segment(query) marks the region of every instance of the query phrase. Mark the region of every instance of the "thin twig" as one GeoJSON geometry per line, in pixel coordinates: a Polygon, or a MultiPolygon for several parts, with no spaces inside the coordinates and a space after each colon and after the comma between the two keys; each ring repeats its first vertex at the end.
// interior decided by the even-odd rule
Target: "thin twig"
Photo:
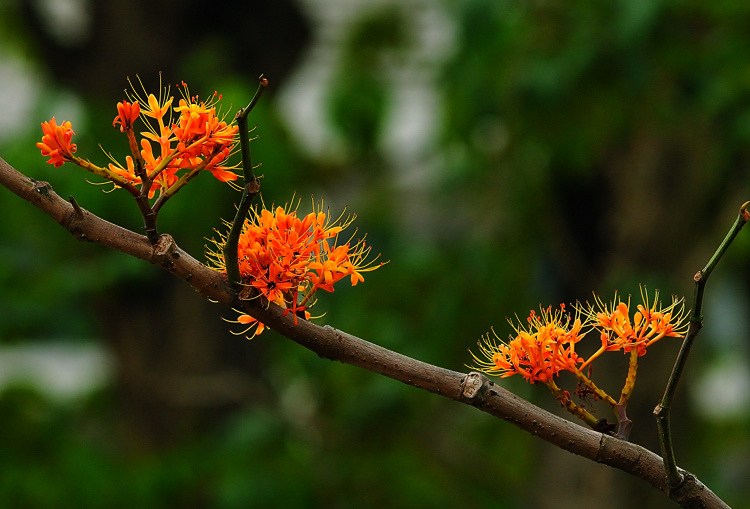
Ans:
{"type": "Polygon", "coordinates": [[[702,308],[705,285],[708,278],[717,265],[721,258],[744,225],[750,220],[750,213],[748,209],[750,202],[746,202],[741,207],[737,218],[724,239],[705,267],[694,275],[695,286],[694,300],[688,329],[679,352],[661,401],[653,411],[656,418],[661,449],[668,486],[673,488],[678,486],[684,481],[684,476],[680,473],[676,464],[672,442],[669,418],[671,403],[692,346],[695,339],[703,325],[702,308]]]}
{"type": "Polygon", "coordinates": [[[134,161],[134,172],[141,182],[140,192],[136,193],[131,192],[144,221],[144,231],[147,237],[152,244],[156,243],[158,239],[158,231],[157,226],[158,214],[158,210],[153,208],[149,201],[149,195],[153,180],[149,177],[142,154],[139,151],[132,124],[126,131],[130,150],[134,161]]]}
{"type": "Polygon", "coordinates": [[[136,204],[142,216],[144,224],[143,228],[146,235],[150,242],[154,245],[158,240],[159,236],[157,227],[158,213],[150,204],[148,198],[148,191],[144,183],[140,195],[135,197],[136,204]]]}
{"type": "Polygon", "coordinates": [[[84,212],[76,200],[71,194],[69,197],[69,201],[73,207],[75,214],[76,219],[82,219],[84,216],[84,212]]]}
{"type": "Polygon", "coordinates": [[[223,251],[228,282],[231,288],[238,290],[241,280],[238,258],[238,243],[241,230],[253,200],[260,190],[260,182],[254,173],[254,169],[251,158],[249,132],[247,118],[250,112],[257,103],[268,84],[268,80],[261,75],[259,79],[259,85],[253,98],[246,107],[238,111],[235,118],[239,128],[243,174],[245,184],[235,217],[230,228],[223,251]]]}
{"type": "Polygon", "coordinates": [[[153,210],[157,215],[168,199],[169,199],[182,189],[188,182],[198,176],[205,168],[209,166],[221,151],[221,146],[216,146],[212,152],[206,156],[201,163],[184,174],[173,184],[168,188],[162,190],[160,195],[153,204],[153,210]]]}

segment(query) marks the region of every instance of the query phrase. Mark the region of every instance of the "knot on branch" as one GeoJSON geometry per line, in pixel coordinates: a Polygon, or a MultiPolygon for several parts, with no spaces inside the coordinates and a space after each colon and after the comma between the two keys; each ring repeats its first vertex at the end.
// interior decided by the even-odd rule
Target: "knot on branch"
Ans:
{"type": "Polygon", "coordinates": [[[53,191],[51,185],[47,182],[34,179],[30,179],[33,184],[31,190],[31,192],[39,196],[42,196],[48,199],[51,199],[51,194],[53,191]]]}
{"type": "Polygon", "coordinates": [[[474,404],[483,401],[487,390],[488,384],[490,383],[486,376],[478,372],[471,372],[465,376],[461,383],[461,400],[474,404]]]}
{"type": "Polygon", "coordinates": [[[161,234],[153,246],[153,250],[151,262],[159,265],[168,270],[172,271],[174,267],[174,260],[180,257],[180,255],[175,241],[171,235],[167,234],[161,234]]]}
{"type": "MultiPolygon", "coordinates": [[[[694,502],[694,493],[704,491],[708,488],[697,478],[692,474],[682,469],[678,469],[680,476],[680,482],[673,486],[668,483],[669,497],[677,502],[684,507],[700,507],[696,505],[686,505],[694,502]]],[[[718,506],[721,507],[729,507],[727,506],[718,506]]]]}
{"type": "Polygon", "coordinates": [[[253,196],[257,195],[260,191],[260,181],[258,177],[254,177],[254,178],[246,183],[246,189],[248,194],[253,196]]]}

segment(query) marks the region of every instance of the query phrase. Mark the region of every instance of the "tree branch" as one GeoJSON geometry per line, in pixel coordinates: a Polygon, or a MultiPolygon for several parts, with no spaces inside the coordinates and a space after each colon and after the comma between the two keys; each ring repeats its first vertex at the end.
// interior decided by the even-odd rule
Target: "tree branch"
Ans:
{"type": "Polygon", "coordinates": [[[740,231],[750,219],[750,213],[748,209],[750,202],[746,202],[740,208],[738,216],[726,236],[704,268],[694,275],[695,287],[694,296],[688,332],[685,336],[666,386],[664,394],[660,402],[653,411],[656,418],[659,437],[667,480],[669,486],[677,486],[683,480],[677,467],[672,443],[670,421],[669,423],[671,403],[689,354],[695,339],[703,326],[702,308],[705,286],[709,277],[726,251],[740,231]]]}
{"type": "Polygon", "coordinates": [[[261,75],[259,79],[259,85],[254,96],[248,105],[237,112],[235,117],[239,130],[243,171],[243,179],[245,183],[237,210],[229,232],[227,236],[223,252],[228,282],[235,291],[239,290],[241,279],[238,256],[238,244],[244,223],[253,201],[260,191],[260,181],[255,175],[251,157],[249,131],[247,117],[257,103],[268,84],[268,80],[261,75]]]}
{"type": "Polygon", "coordinates": [[[640,446],[583,427],[543,410],[495,384],[479,373],[464,374],[429,364],[389,350],[329,326],[322,327],[298,318],[298,324],[294,325],[295,318],[277,306],[263,303],[260,298],[247,301],[238,299],[227,284],[225,276],[207,267],[178,247],[171,236],[163,233],[153,247],[146,237],[106,221],[57,195],[48,183],[28,178],[0,158],[0,184],[37,207],[73,234],[75,238],[100,244],[158,265],[185,281],[204,297],[243,310],[283,335],[324,358],[350,364],[463,403],[500,418],[558,447],[589,459],[627,472],[648,482],[684,507],[727,508],[726,504],[690,473],[683,471],[684,480],[678,487],[670,488],[665,479],[662,460],[658,455],[640,446]]]}

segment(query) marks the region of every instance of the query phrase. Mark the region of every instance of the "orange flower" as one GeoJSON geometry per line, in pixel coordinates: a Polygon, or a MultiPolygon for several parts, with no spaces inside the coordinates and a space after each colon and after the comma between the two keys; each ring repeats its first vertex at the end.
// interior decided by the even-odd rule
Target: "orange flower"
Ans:
{"type": "Polygon", "coordinates": [[[140,104],[136,101],[132,103],[126,101],[118,102],[117,107],[118,113],[113,122],[113,126],[120,125],[120,131],[125,132],[133,129],[134,122],[138,119],[140,112],[140,104]]]}
{"type": "Polygon", "coordinates": [[[177,175],[177,169],[173,168],[167,168],[160,172],[153,181],[148,194],[149,199],[153,197],[158,189],[161,192],[172,187],[179,179],[177,175]]]}
{"type": "MultiPolygon", "coordinates": [[[[148,197],[153,197],[158,191],[160,195],[180,181],[180,187],[190,179],[181,179],[187,172],[208,171],[221,182],[235,181],[238,177],[232,170],[237,166],[226,165],[226,161],[233,154],[237,141],[238,127],[227,123],[217,116],[216,106],[222,97],[215,93],[207,103],[197,101],[197,97],[190,98],[187,85],[183,82],[180,88],[183,98],[173,108],[174,98],[165,87],[158,95],[132,93],[133,105],[138,104],[147,130],[141,132],[140,148],[133,148],[145,162],[146,172],[152,181],[148,197]]],[[[135,120],[136,116],[131,112],[131,119],[135,120]]]]}
{"type": "MultiPolygon", "coordinates": [[[[628,423],[625,410],[636,381],[638,356],[644,355],[648,347],[664,337],[683,337],[689,326],[682,299],[673,298],[669,306],[661,307],[658,290],[651,302],[645,288],[641,287],[642,304],[637,305],[635,313],[630,316],[630,300],[622,302],[616,295],[611,304],[605,304],[595,295],[594,305],[588,304],[586,308],[576,304],[574,317],[567,314],[564,303],[555,312],[549,306],[538,314],[533,309],[527,319],[528,325],[511,323],[517,335],[504,342],[493,332],[480,339],[478,354],[471,353],[476,365],[466,367],[503,378],[519,374],[529,383],[541,382],[546,385],[566,409],[596,428],[598,421],[592,414],[572,403],[568,392],[561,389],[555,384],[554,377],[562,371],[570,371],[578,381],[576,392],[581,397],[592,395],[610,405],[614,410],[620,424],[628,423]],[[629,353],[630,360],[627,376],[619,400],[613,398],[593,382],[582,370],[604,352],[618,350],[629,353]],[[592,329],[599,333],[601,347],[585,361],[575,351],[576,344],[592,329]]],[[[627,436],[626,427],[618,431],[618,436],[627,436]]]]}
{"type": "Polygon", "coordinates": [[[663,308],[659,299],[659,290],[655,291],[653,301],[649,302],[649,297],[645,288],[641,287],[642,304],[637,305],[631,321],[630,311],[631,307],[630,296],[626,302],[621,301],[616,293],[610,305],[605,304],[598,296],[594,295],[594,305],[588,304],[587,308],[581,310],[585,317],[585,323],[594,327],[600,334],[601,346],[581,367],[586,366],[605,351],[621,350],[626,353],[636,350],[639,357],[645,354],[647,348],[664,337],[684,337],[689,324],[687,320],[689,314],[685,309],[683,300],[673,296],[671,304],[663,308]]]}
{"type": "Polygon", "coordinates": [[[218,166],[213,161],[212,164],[207,165],[204,169],[210,171],[213,176],[218,180],[222,182],[227,182],[237,180],[238,175],[230,170],[236,167],[218,166]]]}
{"type": "Polygon", "coordinates": [[[294,288],[294,277],[289,277],[277,263],[272,263],[268,265],[268,271],[264,274],[259,274],[251,284],[255,288],[270,301],[282,305],[287,301],[286,295],[294,288]]]}
{"type": "Polygon", "coordinates": [[[253,330],[252,334],[247,337],[251,339],[260,334],[267,328],[264,324],[253,317],[244,313],[240,312],[240,313],[236,320],[224,320],[232,323],[236,323],[247,326],[244,330],[237,332],[229,331],[235,335],[244,335],[253,330]]]}
{"type": "Polygon", "coordinates": [[[146,101],[147,106],[143,108],[144,115],[156,119],[161,124],[163,124],[163,117],[168,113],[174,98],[171,96],[165,95],[162,99],[161,94],[158,100],[154,94],[149,94],[146,101]]]}
{"type": "MultiPolygon", "coordinates": [[[[299,219],[296,207],[276,207],[273,211],[263,208],[245,221],[238,243],[238,259],[241,278],[246,285],[254,288],[268,300],[292,312],[295,316],[315,304],[312,296],[321,289],[332,293],[336,282],[348,276],[353,285],[364,280],[362,273],[376,269],[382,265],[368,259],[370,250],[362,241],[336,245],[337,234],[352,222],[352,218],[341,216],[332,220],[319,205],[318,210],[299,219]]],[[[212,241],[218,250],[208,252],[210,267],[226,273],[223,252],[227,237],[221,234],[219,240],[212,241]]]]}
{"type": "Polygon", "coordinates": [[[184,98],[179,100],[179,105],[174,108],[174,112],[180,115],[177,123],[174,127],[175,136],[187,147],[199,140],[202,144],[208,142],[203,148],[204,155],[212,150],[215,145],[229,146],[233,144],[238,130],[237,126],[228,124],[218,116],[215,105],[222,98],[215,93],[208,102],[198,102],[198,97],[189,97],[187,86],[183,83],[182,91],[184,98]]]}
{"type": "Polygon", "coordinates": [[[519,322],[517,326],[509,320],[517,335],[508,342],[502,341],[492,330],[492,337],[488,334],[478,343],[480,355],[471,354],[477,365],[468,367],[488,374],[503,377],[519,374],[531,383],[539,382],[548,383],[562,370],[575,371],[582,360],[575,351],[575,344],[582,338],[582,323],[578,315],[571,317],[562,304],[558,310],[553,311],[551,307],[540,309],[540,315],[532,310],[525,326],[519,322]]]}
{"type": "Polygon", "coordinates": [[[71,144],[72,136],[75,134],[72,128],[71,122],[65,121],[58,126],[54,116],[50,121],[41,123],[44,135],[41,142],[37,142],[36,146],[41,149],[42,156],[49,157],[48,164],[52,164],[56,167],[60,167],[66,162],[73,161],[76,157],[72,155],[77,149],[76,144],[71,144]]]}
{"type": "MultiPolygon", "coordinates": [[[[240,324],[246,326],[246,328],[238,332],[231,331],[229,332],[235,335],[246,335],[252,330],[252,334],[248,335],[246,339],[252,339],[263,332],[268,328],[266,325],[255,318],[241,311],[233,310],[238,312],[239,314],[236,320],[231,320],[223,319],[228,322],[240,324]]],[[[299,312],[304,312],[305,319],[310,319],[311,315],[310,313],[301,308],[297,308],[299,312]]],[[[285,312],[292,312],[288,308],[285,312]]]]}
{"type": "Polygon", "coordinates": [[[347,265],[349,258],[349,244],[338,246],[332,250],[327,242],[322,242],[323,251],[315,256],[315,259],[307,264],[307,269],[311,271],[310,276],[312,282],[315,288],[319,288],[329,292],[333,292],[333,285],[347,275],[347,265]]]}
{"type": "Polygon", "coordinates": [[[178,121],[172,128],[174,136],[177,141],[177,156],[175,164],[181,167],[197,167],[203,164],[203,169],[209,171],[218,179],[224,182],[237,180],[238,175],[231,171],[234,167],[221,165],[231,154],[236,144],[236,139],[239,127],[235,125],[230,125],[218,117],[215,105],[221,97],[214,93],[209,103],[197,102],[197,97],[189,97],[187,86],[183,83],[183,95],[174,111],[180,115],[178,121]]]}
{"type": "Polygon", "coordinates": [[[78,147],[70,142],[74,134],[70,122],[64,122],[58,126],[54,118],[42,124],[43,138],[37,145],[45,157],[49,157],[48,163],[58,167],[67,162],[72,162],[91,172],[107,179],[117,187],[123,187],[136,197],[140,192],[139,186],[147,185],[149,198],[169,192],[167,198],[175,193],[200,171],[206,171],[222,182],[234,181],[239,177],[234,171],[239,164],[228,164],[228,159],[234,154],[237,143],[238,127],[226,122],[217,109],[221,96],[215,92],[208,102],[199,102],[196,96],[191,98],[184,82],[181,89],[183,97],[173,109],[174,97],[170,95],[168,88],[160,89],[158,96],[153,94],[132,92],[126,92],[127,99],[117,103],[117,114],[112,124],[127,135],[131,154],[124,164],[109,156],[112,163],[103,168],[73,155],[78,147]],[[142,120],[146,129],[138,134],[133,130],[137,120],[142,120]]]}
{"type": "Polygon", "coordinates": [[[135,166],[133,158],[130,156],[126,156],[126,167],[119,166],[119,163],[111,163],[107,166],[112,174],[120,176],[128,182],[140,184],[141,180],[135,173],[135,166]]]}

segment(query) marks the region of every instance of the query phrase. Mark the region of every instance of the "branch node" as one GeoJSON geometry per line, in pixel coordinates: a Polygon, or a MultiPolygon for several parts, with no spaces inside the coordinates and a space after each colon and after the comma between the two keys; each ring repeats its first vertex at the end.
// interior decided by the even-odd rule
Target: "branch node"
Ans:
{"type": "Polygon", "coordinates": [[[33,191],[40,195],[50,198],[50,192],[52,189],[49,183],[45,181],[35,180],[37,179],[31,179],[33,183],[33,191]]]}
{"type": "Polygon", "coordinates": [[[460,390],[461,398],[466,401],[472,402],[476,401],[479,402],[483,401],[486,393],[489,380],[483,374],[476,372],[471,372],[462,379],[460,390]]]}
{"type": "Polygon", "coordinates": [[[153,250],[152,263],[158,264],[164,268],[171,271],[174,265],[174,260],[180,257],[176,243],[172,236],[168,234],[161,234],[153,245],[153,250]]]}
{"type": "Polygon", "coordinates": [[[260,180],[256,177],[255,176],[252,180],[247,183],[246,184],[245,188],[248,194],[253,196],[258,194],[260,191],[260,180]]]}
{"type": "Polygon", "coordinates": [[[597,432],[602,433],[603,436],[615,436],[622,439],[622,437],[616,435],[616,432],[618,432],[618,426],[613,423],[608,422],[606,418],[602,418],[597,420],[592,429],[597,432]]]}
{"type": "Polygon", "coordinates": [[[678,468],[678,475],[674,479],[670,476],[666,476],[666,481],[667,485],[670,489],[670,495],[684,486],[688,478],[682,470],[678,468]]]}

